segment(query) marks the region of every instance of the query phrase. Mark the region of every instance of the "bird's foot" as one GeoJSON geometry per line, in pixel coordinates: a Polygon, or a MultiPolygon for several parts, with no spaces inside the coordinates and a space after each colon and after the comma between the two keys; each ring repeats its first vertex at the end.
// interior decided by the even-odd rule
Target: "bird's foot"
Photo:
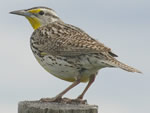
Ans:
{"type": "Polygon", "coordinates": [[[87,104],[87,100],[79,99],[78,98],[76,99],[63,98],[62,100],[64,100],[62,101],[68,104],[87,104]]]}
{"type": "Polygon", "coordinates": [[[55,97],[51,98],[41,98],[40,101],[43,102],[55,102],[59,103],[72,104],[87,104],[87,100],[79,99],[80,98],[75,99],[65,98],[58,97],[55,97]]]}
{"type": "Polygon", "coordinates": [[[75,99],[79,100],[83,100],[83,95],[80,95],[75,99]]]}
{"type": "Polygon", "coordinates": [[[40,101],[43,102],[61,102],[62,100],[62,98],[60,97],[55,97],[51,98],[41,98],[40,101]]]}

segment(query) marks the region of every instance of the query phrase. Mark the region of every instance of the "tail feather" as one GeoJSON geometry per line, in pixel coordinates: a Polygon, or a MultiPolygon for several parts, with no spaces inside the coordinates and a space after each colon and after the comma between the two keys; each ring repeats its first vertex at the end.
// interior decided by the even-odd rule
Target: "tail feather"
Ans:
{"type": "Polygon", "coordinates": [[[124,70],[130,72],[132,72],[143,73],[137,69],[134,68],[123,63],[119,61],[114,58],[115,59],[108,60],[104,62],[108,64],[111,66],[118,67],[124,70]]]}

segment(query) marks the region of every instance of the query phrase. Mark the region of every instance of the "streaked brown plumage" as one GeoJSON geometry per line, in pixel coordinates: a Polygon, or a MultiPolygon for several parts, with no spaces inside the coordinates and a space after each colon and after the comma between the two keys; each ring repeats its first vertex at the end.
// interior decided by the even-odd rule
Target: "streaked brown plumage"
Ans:
{"type": "Polygon", "coordinates": [[[103,59],[99,59],[105,61],[102,61],[108,65],[108,68],[110,64],[110,67],[118,67],[130,72],[136,72],[141,73],[138,70],[124,64],[120,62],[117,59],[113,58],[118,56],[112,52],[111,49],[105,46],[101,43],[97,41],[91,37],[82,30],[78,28],[68,24],[66,24],[60,21],[56,21],[56,22],[51,23],[34,31],[31,40],[33,39],[34,40],[32,46],[36,47],[39,50],[47,54],[54,55],[56,55],[66,57],[73,57],[83,55],[94,54],[98,56],[103,56],[103,59]]]}

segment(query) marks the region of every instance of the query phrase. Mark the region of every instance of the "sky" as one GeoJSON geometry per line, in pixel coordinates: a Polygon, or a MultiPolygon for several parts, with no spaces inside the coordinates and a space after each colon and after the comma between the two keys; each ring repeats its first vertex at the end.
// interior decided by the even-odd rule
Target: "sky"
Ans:
{"type": "MultiPolygon", "coordinates": [[[[1,13],[0,20],[0,68],[0,113],[17,113],[18,102],[26,100],[38,100],[44,97],[53,97],[66,87],[70,85],[70,83],[58,79],[51,75],[42,68],[35,59],[31,51],[29,42],[33,29],[27,20],[23,17],[9,14],[10,11],[24,9],[39,6],[45,6],[54,9],[62,20],[67,23],[80,27],[82,29],[94,38],[103,43],[119,56],[117,59],[127,64],[137,68],[143,72],[143,74],[131,73],[121,70],[122,69],[107,68],[100,70],[95,82],[88,91],[85,96],[89,104],[95,104],[99,106],[99,113],[150,113],[149,104],[150,106],[150,71],[149,69],[150,57],[150,1],[148,0],[77,0],[8,0],[4,1],[0,0],[0,9],[1,13]]],[[[65,97],[74,98],[78,96],[87,84],[80,84],[65,95],[65,97]]]]}

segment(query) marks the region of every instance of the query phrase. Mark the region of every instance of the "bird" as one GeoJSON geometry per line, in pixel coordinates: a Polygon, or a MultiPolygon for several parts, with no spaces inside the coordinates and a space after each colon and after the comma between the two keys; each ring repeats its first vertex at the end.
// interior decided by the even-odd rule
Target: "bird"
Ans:
{"type": "Polygon", "coordinates": [[[143,73],[137,69],[127,65],[119,61],[115,58],[119,56],[114,53],[113,53],[111,49],[95,39],[89,35],[84,31],[78,27],[65,23],[57,14],[53,9],[47,7],[39,6],[40,7],[35,7],[27,9],[12,11],[11,14],[14,14],[26,17],[27,19],[30,23],[34,30],[34,31],[31,36],[30,41],[30,46],[33,53],[36,59],[42,67],[52,75],[53,75],[58,78],[72,83],[71,85],[54,97],[52,98],[42,98],[41,101],[50,101],[55,102],[61,100],[64,95],[70,90],[82,82],[87,84],[87,85],[83,91],[75,100],[80,100],[82,101],[85,94],[94,81],[99,70],[100,70],[107,67],[114,68],[120,68],[124,70],[130,72],[132,72],[143,73]]]}

